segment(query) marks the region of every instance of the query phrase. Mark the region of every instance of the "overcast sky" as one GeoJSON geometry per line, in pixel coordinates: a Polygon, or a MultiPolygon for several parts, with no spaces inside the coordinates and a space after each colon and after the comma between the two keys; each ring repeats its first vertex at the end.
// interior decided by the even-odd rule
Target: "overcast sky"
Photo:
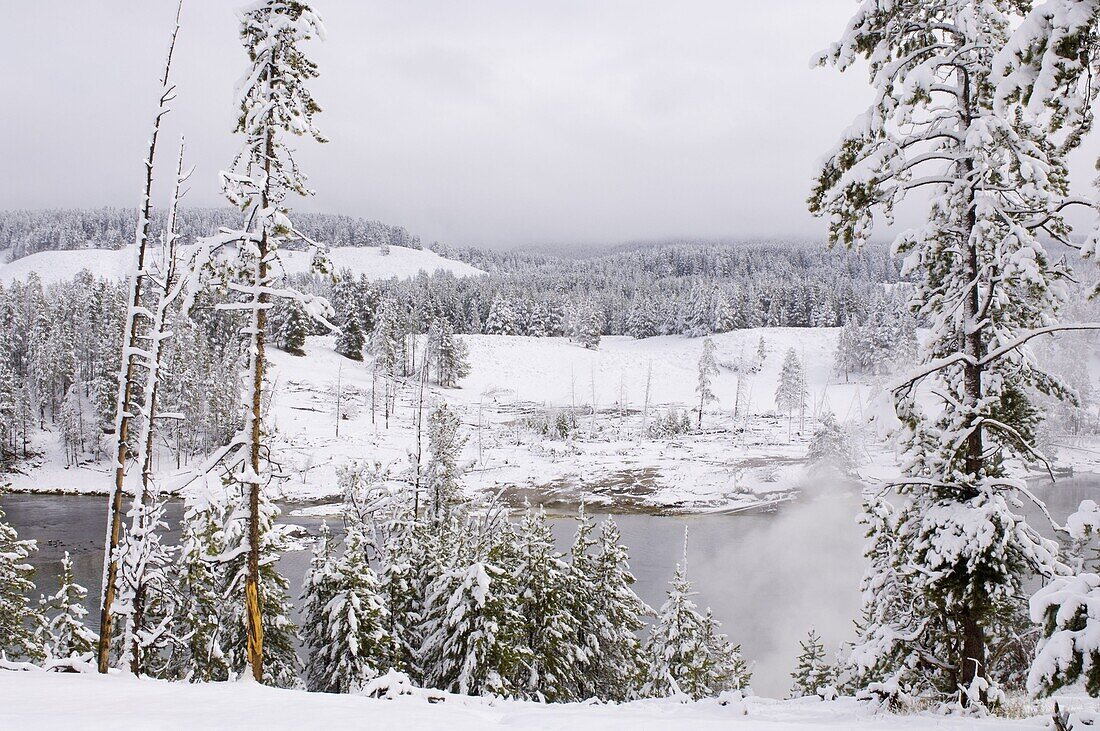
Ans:
{"type": "MultiPolygon", "coordinates": [[[[808,68],[809,56],[835,39],[855,5],[851,0],[660,0],[316,0],[330,37],[306,49],[321,67],[314,94],[324,109],[317,122],[330,143],[298,142],[299,159],[318,195],[293,207],[358,215],[406,226],[425,240],[498,246],[555,243],[603,243],[671,237],[823,236],[824,226],[804,211],[815,163],[870,98],[864,73],[808,68]]],[[[5,68],[0,119],[0,208],[132,206],[137,203],[143,157],[175,0],[0,0],[0,68],[5,68]]],[[[191,162],[197,166],[188,205],[221,205],[215,175],[235,153],[233,87],[247,61],[236,37],[235,0],[186,0],[174,72],[180,91],[168,123],[161,170],[168,170],[178,134],[187,134],[191,162]]]]}

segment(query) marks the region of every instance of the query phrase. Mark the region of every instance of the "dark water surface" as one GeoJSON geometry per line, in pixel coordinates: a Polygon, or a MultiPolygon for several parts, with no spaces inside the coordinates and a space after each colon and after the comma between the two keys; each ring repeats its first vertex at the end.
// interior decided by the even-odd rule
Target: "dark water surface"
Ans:
{"type": "MultiPolygon", "coordinates": [[[[802,497],[773,514],[659,516],[633,513],[614,516],[630,552],[636,592],[656,609],[664,601],[666,585],[684,554],[684,530],[689,529],[688,572],[698,594],[695,598],[701,607],[711,606],[732,640],[741,644],[747,659],[755,662],[754,690],[765,695],[784,695],[799,650],[798,642],[813,625],[832,649],[851,636],[851,623],[859,608],[858,583],[864,568],[858,494],[850,489],[825,485],[809,489],[802,497]]],[[[39,591],[48,594],[56,589],[56,577],[65,550],[72,554],[77,580],[89,589],[89,620],[97,624],[107,498],[96,496],[7,494],[0,497],[0,505],[22,538],[36,539],[39,549],[32,559],[39,591]]],[[[1100,500],[1100,476],[1086,475],[1035,486],[1056,520],[1061,521],[1085,499],[1100,500]]],[[[290,551],[280,560],[280,570],[289,580],[296,596],[309,561],[309,550],[290,551]]],[[[561,550],[568,550],[575,524],[570,517],[554,517],[554,528],[561,550]]],[[[290,516],[293,506],[284,506],[283,522],[302,526],[311,535],[317,532],[322,518],[290,516]]],[[[168,504],[168,543],[175,543],[182,504],[168,504]]],[[[1038,510],[1024,508],[1032,522],[1045,533],[1038,510]]],[[[601,521],[605,514],[593,513],[601,521]]]]}

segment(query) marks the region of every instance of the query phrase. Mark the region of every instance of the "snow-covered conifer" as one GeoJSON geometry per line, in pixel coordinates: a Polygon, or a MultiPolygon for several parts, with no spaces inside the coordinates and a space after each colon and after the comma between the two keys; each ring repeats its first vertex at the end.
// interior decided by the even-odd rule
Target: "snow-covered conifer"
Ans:
{"type": "Polygon", "coordinates": [[[603,326],[602,318],[597,308],[590,303],[585,303],[578,311],[574,325],[574,337],[587,349],[595,350],[599,348],[603,326]]]}
{"type": "Polygon", "coordinates": [[[805,381],[802,364],[793,348],[787,351],[781,371],[780,378],[775,397],[776,406],[782,412],[786,413],[788,417],[789,432],[794,412],[804,407],[807,396],[805,389],[805,381]]]}
{"type": "Polygon", "coordinates": [[[805,641],[801,642],[801,651],[796,669],[791,675],[793,681],[790,697],[797,698],[814,695],[825,697],[834,694],[832,687],[834,683],[834,669],[828,660],[820,637],[812,627],[805,641]]]}
{"type": "Polygon", "coordinates": [[[289,220],[286,199],[289,194],[310,195],[305,178],[286,142],[287,135],[307,136],[324,142],[313,121],[320,109],[306,84],[318,75],[316,65],[301,51],[300,44],[326,35],[319,16],[305,0],[258,0],[239,12],[241,40],[249,57],[249,66],[237,90],[240,108],[237,129],[245,141],[230,170],[220,173],[224,196],[244,213],[243,225],[235,230],[227,228],[201,242],[205,262],[223,269],[225,288],[236,301],[218,304],[218,309],[247,312],[250,320],[242,330],[249,359],[244,404],[245,425],[229,463],[234,465],[233,479],[243,488],[235,493],[245,511],[233,510],[230,522],[245,520],[246,526],[232,526],[229,550],[248,553],[229,585],[244,607],[244,626],[234,623],[232,636],[241,646],[229,648],[235,669],[246,665],[256,680],[272,679],[279,684],[293,684],[297,661],[293,656],[292,628],[285,603],[286,581],[277,575],[274,559],[278,540],[263,535],[273,530],[274,509],[265,493],[269,471],[262,421],[266,364],[267,315],[274,298],[300,305],[305,313],[334,330],[326,318],[333,314],[327,300],[283,286],[277,252],[283,242],[301,240],[311,249],[311,270],[322,273],[330,269],[325,246],[310,239],[289,220]],[[273,672],[265,670],[265,645],[282,644],[272,648],[273,672]],[[231,249],[233,256],[227,260],[221,254],[231,249]],[[268,620],[277,626],[259,626],[268,620]]]}
{"type": "Polygon", "coordinates": [[[582,697],[593,696],[616,702],[631,700],[639,695],[644,676],[645,664],[637,634],[644,626],[643,618],[654,613],[635,593],[632,586],[635,580],[629,569],[627,548],[622,545],[619,530],[610,515],[601,525],[598,537],[593,541],[582,535],[587,523],[581,523],[571,556],[571,568],[575,577],[571,597],[580,626],[581,646],[588,650],[588,658],[583,667],[581,681],[582,697]]]}
{"type": "Polygon", "coordinates": [[[436,369],[438,383],[444,387],[455,387],[459,381],[469,375],[470,369],[468,347],[464,341],[455,335],[454,329],[450,321],[445,318],[439,321],[437,332],[436,357],[436,369]]]}
{"type": "Polygon", "coordinates": [[[835,417],[831,412],[827,412],[823,418],[819,429],[815,432],[808,448],[807,459],[810,464],[816,466],[832,467],[844,474],[850,473],[855,468],[855,455],[854,448],[848,433],[837,421],[835,417]]]}
{"type": "Polygon", "coordinates": [[[445,525],[454,514],[455,509],[464,502],[461,480],[464,469],[459,460],[467,439],[460,431],[461,424],[457,413],[443,401],[434,408],[429,418],[429,432],[428,459],[424,469],[422,484],[425,495],[426,516],[433,525],[445,525]]]}
{"type": "Polygon", "coordinates": [[[493,300],[483,326],[485,334],[508,335],[518,335],[519,328],[516,314],[512,306],[503,295],[498,294],[493,300]]]}
{"type": "Polygon", "coordinates": [[[700,614],[692,598],[694,594],[682,563],[677,568],[669,588],[667,600],[659,611],[644,648],[647,665],[646,679],[641,691],[644,696],[657,697],[683,694],[694,699],[715,696],[727,690],[739,690],[747,687],[751,674],[737,646],[731,645],[708,609],[705,615],[700,614]]]}
{"type": "Polygon", "coordinates": [[[343,322],[336,338],[335,349],[337,353],[352,360],[363,361],[363,350],[365,339],[359,322],[359,318],[355,316],[348,316],[343,322]]]}
{"type": "Polygon", "coordinates": [[[702,350],[698,363],[698,376],[696,389],[699,399],[697,427],[701,429],[703,412],[706,404],[717,401],[717,397],[714,393],[712,379],[719,374],[715,358],[716,348],[712,338],[704,338],[702,350]]]}
{"type": "Polygon", "coordinates": [[[98,641],[97,635],[86,626],[85,621],[88,611],[84,605],[87,597],[87,589],[75,582],[71,555],[66,551],[63,558],[59,578],[59,587],[57,592],[43,601],[46,614],[51,615],[46,632],[46,650],[48,657],[55,659],[79,658],[85,660],[91,659],[98,641]]]}
{"type": "Polygon", "coordinates": [[[530,666],[522,668],[514,686],[527,697],[544,699],[551,702],[578,700],[580,680],[578,676],[588,659],[589,650],[578,643],[579,622],[571,609],[568,595],[570,583],[569,567],[555,548],[552,534],[543,509],[534,510],[528,507],[519,528],[515,573],[518,594],[517,607],[522,618],[522,629],[530,656],[530,666]]]}
{"type": "Polygon", "coordinates": [[[379,592],[377,578],[368,561],[366,539],[357,525],[349,525],[345,536],[343,556],[333,562],[330,547],[319,546],[312,565],[306,595],[309,612],[309,634],[311,638],[309,674],[311,689],[330,693],[358,693],[370,681],[388,669],[392,651],[390,638],[384,627],[386,610],[379,592]]]}
{"type": "Polygon", "coordinates": [[[174,573],[176,603],[172,633],[178,645],[172,654],[167,676],[194,682],[224,681],[230,678],[231,669],[224,647],[227,636],[225,599],[227,586],[226,566],[218,560],[225,548],[222,530],[224,508],[211,495],[197,491],[186,499],[180,527],[180,541],[174,573]]]}
{"type": "Polygon", "coordinates": [[[0,653],[11,659],[37,660],[43,658],[43,647],[39,640],[46,625],[45,618],[37,606],[31,603],[30,597],[35,587],[33,582],[34,568],[26,561],[37,548],[34,540],[21,540],[13,527],[5,521],[5,513],[0,508],[0,653]]]}
{"type": "Polygon", "coordinates": [[[326,691],[326,661],[330,640],[328,618],[328,605],[334,593],[335,579],[335,542],[327,523],[323,521],[315,545],[308,570],[305,575],[301,594],[302,605],[301,641],[307,653],[305,665],[306,673],[306,689],[312,691],[326,691]]]}
{"type": "Polygon", "coordinates": [[[438,608],[439,616],[432,624],[433,630],[425,637],[422,655],[430,672],[427,677],[429,684],[440,689],[461,694],[514,696],[518,690],[515,684],[531,661],[530,652],[524,642],[523,619],[517,608],[517,578],[511,571],[511,567],[498,565],[499,560],[514,549],[498,541],[485,560],[459,561],[435,582],[430,590],[429,604],[438,608]]]}
{"type": "Polygon", "coordinates": [[[947,0],[935,3],[863,3],[838,41],[817,60],[846,69],[865,56],[875,99],[825,160],[809,202],[812,212],[829,217],[830,241],[856,247],[869,239],[877,215],[887,215],[914,190],[927,196],[925,222],[897,236],[893,249],[904,258],[903,273],[914,281],[910,300],[932,333],[918,358],[923,363],[894,390],[895,408],[903,425],[907,460],[898,489],[903,506],[898,512],[895,572],[913,600],[902,613],[876,612],[863,629],[864,667],[886,662],[885,674],[910,673],[918,692],[968,705],[997,697],[988,682],[997,675],[999,622],[1022,613],[1021,586],[1033,573],[1055,573],[1055,547],[1029,527],[1013,506],[1021,484],[1009,470],[1010,458],[1035,462],[1038,453],[1016,424],[995,417],[1009,391],[1026,400],[1032,390],[1062,394],[1061,383],[1039,370],[1027,347],[1033,336],[1058,330],[1056,315],[1065,294],[1066,264],[1049,256],[1039,236],[1066,237],[1070,231],[1061,211],[1068,204],[1064,150],[1048,141],[1046,128],[996,95],[995,55],[1010,43],[1012,3],[947,0]],[[926,380],[940,399],[935,411],[925,412],[915,393],[926,380]]]}

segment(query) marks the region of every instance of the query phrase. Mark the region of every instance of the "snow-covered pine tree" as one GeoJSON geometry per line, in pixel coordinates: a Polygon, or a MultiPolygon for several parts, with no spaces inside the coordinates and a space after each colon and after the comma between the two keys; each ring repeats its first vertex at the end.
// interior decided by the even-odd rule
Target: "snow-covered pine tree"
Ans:
{"type": "Polygon", "coordinates": [[[421,483],[425,498],[424,503],[425,515],[431,524],[437,526],[448,524],[455,515],[455,511],[465,500],[462,491],[461,477],[465,470],[459,461],[467,439],[460,431],[461,423],[457,414],[452,407],[441,401],[433,410],[429,418],[429,433],[428,456],[421,483]]]}
{"type": "Polygon", "coordinates": [[[335,542],[327,523],[322,521],[314,548],[309,567],[304,577],[301,595],[302,607],[302,617],[300,637],[307,654],[305,666],[305,677],[306,689],[313,692],[324,692],[327,688],[326,665],[328,646],[332,639],[329,634],[328,605],[334,593],[335,577],[335,542]]]}
{"type": "Polygon", "coordinates": [[[667,600],[657,613],[657,618],[643,649],[647,664],[646,679],[641,692],[646,697],[662,697],[683,694],[694,699],[715,696],[726,690],[739,690],[747,687],[751,674],[737,647],[730,644],[708,608],[706,615],[700,615],[692,598],[694,594],[683,564],[679,564],[669,587],[667,600]]]}
{"type": "Polygon", "coordinates": [[[594,553],[584,565],[590,576],[590,606],[577,608],[573,611],[580,619],[581,631],[590,638],[581,644],[591,649],[584,671],[586,682],[593,685],[597,698],[623,703],[639,696],[646,668],[637,634],[644,626],[644,617],[653,615],[653,610],[638,597],[632,587],[635,580],[629,569],[627,548],[621,543],[621,535],[613,519],[609,515],[601,525],[599,534],[593,545],[594,553]]]}
{"type": "Polygon", "coordinates": [[[45,635],[45,646],[47,657],[51,659],[61,659],[78,658],[82,660],[91,660],[98,643],[98,636],[86,626],[84,618],[89,614],[85,604],[87,589],[75,582],[72,559],[67,550],[62,560],[58,591],[43,601],[45,613],[50,616],[45,635]]]}
{"type": "Polygon", "coordinates": [[[808,448],[807,459],[810,465],[814,466],[834,468],[842,474],[850,474],[856,466],[855,459],[855,451],[849,434],[837,421],[832,412],[827,412],[822,419],[819,429],[815,432],[808,448]]]}
{"type": "Polygon", "coordinates": [[[775,397],[776,407],[788,415],[789,439],[794,411],[804,407],[807,395],[805,390],[804,377],[802,365],[794,349],[790,347],[785,356],[775,397]]]}
{"type": "Polygon", "coordinates": [[[770,345],[764,336],[760,336],[756,352],[752,364],[753,373],[759,373],[766,361],[771,351],[770,345]]]}
{"type": "Polygon", "coordinates": [[[507,564],[515,548],[497,539],[484,560],[459,560],[432,584],[428,602],[439,614],[432,623],[432,631],[425,637],[421,654],[430,672],[425,679],[433,687],[458,694],[517,696],[516,679],[524,677],[522,670],[531,664],[530,650],[525,644],[523,618],[518,610],[517,577],[507,564]]]}
{"type": "Polygon", "coordinates": [[[385,628],[391,640],[392,653],[387,665],[417,681],[424,676],[419,651],[423,641],[421,632],[424,624],[425,591],[422,570],[428,559],[423,554],[423,543],[418,536],[424,529],[423,525],[397,516],[387,520],[379,568],[379,592],[385,604],[385,628]]]}
{"type": "Polygon", "coordinates": [[[225,548],[223,505],[210,494],[196,490],[187,496],[180,526],[180,541],[174,573],[176,594],[175,611],[172,633],[178,645],[172,655],[167,674],[170,678],[199,682],[223,681],[230,678],[231,668],[225,651],[227,611],[224,605],[227,588],[226,565],[218,560],[225,548]]]}
{"type": "Polygon", "coordinates": [[[274,328],[275,344],[285,352],[298,356],[305,356],[304,348],[308,331],[307,317],[301,307],[294,300],[283,304],[284,311],[282,317],[274,328]]]}
{"type": "Polygon", "coordinates": [[[574,336],[586,349],[595,350],[599,348],[603,326],[603,320],[598,309],[590,303],[585,303],[579,307],[574,325],[574,336]]]}
{"type": "Polygon", "coordinates": [[[652,337],[658,334],[658,329],[652,302],[650,298],[642,294],[636,293],[633,298],[627,321],[626,329],[628,334],[637,339],[652,337]]]}
{"type": "Polygon", "coordinates": [[[483,327],[485,334],[506,335],[514,335],[518,334],[517,316],[512,306],[503,295],[498,294],[492,302],[483,327]]]}
{"type": "Polygon", "coordinates": [[[388,670],[392,651],[392,642],[385,628],[385,607],[379,593],[378,580],[368,561],[367,540],[358,526],[353,524],[348,526],[344,541],[343,555],[337,560],[321,555],[319,561],[331,563],[331,568],[323,567],[315,576],[311,570],[310,604],[325,602],[316,617],[311,615],[312,625],[309,633],[316,639],[311,648],[309,673],[314,690],[335,693],[358,693],[371,680],[388,670]]]}
{"type": "Polygon", "coordinates": [[[599,612],[600,608],[596,606],[597,596],[595,561],[591,551],[596,542],[592,535],[595,526],[582,503],[578,509],[577,528],[570,550],[567,594],[570,612],[577,619],[577,645],[584,649],[587,659],[584,667],[577,673],[578,683],[578,697],[584,699],[602,696],[597,678],[590,665],[594,665],[599,657],[601,636],[607,618],[599,612]]]}
{"type": "Polygon", "coordinates": [[[716,348],[712,338],[704,338],[701,354],[698,363],[698,377],[696,389],[699,399],[697,427],[701,430],[703,411],[708,403],[717,401],[717,397],[713,391],[712,379],[719,374],[715,358],[716,348]]]}
{"type": "Polygon", "coordinates": [[[43,648],[40,639],[46,625],[46,620],[39,608],[31,603],[30,597],[35,588],[33,581],[34,569],[27,561],[37,547],[35,541],[19,539],[17,532],[5,519],[5,512],[0,507],[0,653],[12,659],[40,660],[43,656],[43,648]]]}
{"type": "Polygon", "coordinates": [[[242,332],[248,342],[248,382],[244,405],[245,425],[236,442],[238,449],[228,462],[237,466],[232,478],[240,485],[239,498],[246,511],[233,510],[229,520],[246,522],[227,530],[229,552],[247,551],[247,559],[229,584],[244,605],[245,627],[234,626],[232,637],[243,645],[229,649],[235,669],[247,665],[256,681],[275,678],[280,685],[294,682],[292,629],[285,605],[286,581],[276,573],[274,551],[281,540],[263,535],[273,529],[274,507],[264,494],[269,472],[262,421],[267,315],[274,298],[292,301],[331,329],[337,329],[326,320],[332,310],[326,300],[281,285],[277,262],[280,242],[298,238],[312,249],[312,271],[323,273],[329,269],[326,248],[296,229],[287,215],[286,198],[289,194],[310,195],[304,177],[284,139],[289,134],[324,141],[312,121],[319,108],[306,84],[318,75],[316,65],[298,48],[303,42],[325,36],[323,24],[308,2],[300,0],[258,0],[240,12],[240,37],[251,63],[237,90],[240,107],[237,131],[244,136],[244,145],[230,170],[220,173],[224,196],[244,213],[243,227],[202,240],[207,262],[214,263],[222,248],[233,248],[234,255],[226,266],[226,288],[238,301],[219,304],[217,309],[249,312],[250,320],[242,332]],[[265,641],[270,637],[285,645],[274,652],[281,656],[273,673],[264,670],[265,641]],[[264,599],[278,603],[274,608],[261,606],[264,599]],[[266,618],[280,626],[261,626],[266,618]]]}
{"type": "MultiPolygon", "coordinates": [[[[1001,51],[994,65],[999,81],[997,92],[998,108],[1008,111],[1021,106],[1028,118],[1041,127],[1061,151],[1077,148],[1095,123],[1093,106],[1097,93],[1097,73],[1100,63],[1096,40],[1100,35],[1100,3],[1095,0],[1047,0],[1036,4],[1001,51]]],[[[1027,690],[1034,695],[1046,695],[1083,679],[1087,693],[1100,696],[1100,644],[1096,640],[1096,626],[1091,609],[1100,597],[1100,575],[1086,568],[1082,553],[1095,528],[1095,505],[1085,505],[1066,522],[1074,542],[1071,551],[1073,576],[1057,576],[1030,599],[1030,619],[1042,626],[1042,635],[1027,681],[1027,690]]],[[[1074,248],[1060,218],[1042,215],[1036,217],[1039,231],[1074,248]]],[[[1100,229],[1095,222],[1081,250],[1082,256],[1095,257],[1100,243],[1100,229]]],[[[1095,200],[1068,197],[1061,206],[1081,205],[1095,207],[1095,200]]]]}
{"type": "Polygon", "coordinates": [[[805,641],[800,643],[801,649],[796,670],[790,675],[793,680],[790,698],[798,698],[815,695],[825,698],[836,694],[832,687],[835,681],[835,671],[826,656],[824,645],[815,629],[811,628],[805,641]]]}
{"type": "Polygon", "coordinates": [[[996,674],[997,620],[1023,611],[1020,589],[1031,574],[1055,572],[1055,547],[1032,530],[1012,506],[1021,484],[1007,469],[1013,457],[1032,463],[1038,455],[1019,427],[998,414],[1009,391],[1025,401],[1032,390],[1062,394],[1061,384],[1038,369],[1026,346],[1031,337],[1058,330],[1056,315],[1063,297],[1067,266],[1049,256],[1037,235],[1043,231],[1064,237],[1069,230],[1060,212],[1068,200],[1063,150],[1048,142],[1045,129],[1027,116],[996,102],[993,56],[1008,44],[1014,3],[992,0],[940,0],[936,2],[863,3],[838,42],[817,60],[846,69],[860,56],[867,58],[874,100],[825,161],[809,201],[811,212],[829,217],[830,242],[859,247],[870,236],[876,215],[887,215],[913,190],[929,196],[925,223],[898,236],[893,249],[904,257],[903,273],[914,280],[910,303],[932,331],[918,367],[894,392],[895,407],[903,424],[908,462],[897,490],[903,503],[897,522],[900,559],[894,563],[901,583],[922,602],[914,609],[923,613],[910,632],[895,626],[905,616],[878,612],[862,631],[879,657],[890,657],[893,669],[918,668],[923,692],[969,705],[995,697],[988,683],[996,674]],[[916,399],[917,386],[930,378],[943,407],[926,415],[916,399]]]}
{"type": "Polygon", "coordinates": [[[469,375],[470,371],[469,356],[469,351],[465,341],[456,336],[450,320],[444,318],[439,321],[436,353],[437,357],[436,368],[438,384],[446,388],[456,387],[459,381],[469,375]]]}
{"type": "Polygon", "coordinates": [[[335,342],[335,349],[337,353],[347,358],[357,361],[363,361],[363,350],[365,339],[357,316],[351,315],[343,320],[335,342]]]}
{"type": "Polygon", "coordinates": [[[578,620],[571,610],[568,591],[570,587],[569,567],[555,549],[553,536],[543,509],[534,510],[528,507],[519,527],[515,573],[518,594],[517,607],[522,618],[522,629],[525,644],[530,654],[530,665],[522,668],[513,682],[516,689],[527,697],[541,699],[551,702],[579,700],[580,673],[588,659],[589,650],[578,644],[578,620]]]}

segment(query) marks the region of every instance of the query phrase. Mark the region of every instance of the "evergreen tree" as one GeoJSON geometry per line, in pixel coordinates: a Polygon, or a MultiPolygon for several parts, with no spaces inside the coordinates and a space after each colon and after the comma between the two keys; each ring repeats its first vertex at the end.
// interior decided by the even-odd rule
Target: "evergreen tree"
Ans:
{"type": "Polygon", "coordinates": [[[469,375],[470,369],[468,347],[464,341],[456,336],[449,320],[445,319],[439,321],[436,347],[437,361],[436,366],[438,382],[442,387],[455,387],[459,381],[469,375]]]}
{"type": "Polygon", "coordinates": [[[694,699],[716,696],[727,690],[739,690],[747,687],[751,674],[737,647],[730,644],[708,609],[705,615],[700,615],[691,597],[694,593],[682,565],[678,565],[668,592],[668,598],[659,611],[644,648],[648,666],[642,692],[644,696],[659,697],[684,694],[694,699]]]}
{"type": "Polygon", "coordinates": [[[357,361],[363,361],[363,350],[365,339],[357,317],[349,316],[344,321],[336,338],[335,349],[337,353],[347,358],[357,361]]]}
{"type": "Polygon", "coordinates": [[[429,418],[428,460],[425,466],[422,484],[426,498],[426,513],[431,524],[438,527],[447,524],[454,515],[456,510],[465,500],[462,493],[461,479],[464,469],[459,460],[467,439],[460,431],[460,420],[454,409],[441,401],[433,410],[429,418]]]}
{"type": "Polygon", "coordinates": [[[850,474],[855,467],[854,449],[849,436],[845,429],[837,422],[835,416],[829,411],[824,416],[820,427],[815,433],[810,443],[807,455],[807,459],[810,464],[816,466],[831,466],[843,474],[850,474]]]}
{"type": "Polygon", "coordinates": [[[319,546],[320,554],[314,557],[321,565],[316,573],[311,565],[307,604],[310,609],[310,635],[314,641],[310,649],[310,676],[312,689],[335,693],[359,693],[367,683],[387,670],[392,653],[392,642],[384,626],[386,610],[379,592],[377,577],[368,562],[366,540],[358,526],[350,525],[345,536],[343,556],[333,563],[330,550],[319,546]]]}
{"type": "Polygon", "coordinates": [[[570,584],[569,567],[554,547],[554,540],[544,511],[527,508],[519,530],[515,575],[518,595],[517,607],[522,619],[522,630],[531,661],[514,680],[515,687],[528,697],[543,699],[550,702],[579,700],[580,672],[589,658],[589,650],[578,645],[579,621],[571,610],[568,593],[570,584]]]}
{"type": "Polygon", "coordinates": [[[227,585],[225,565],[218,560],[224,551],[223,508],[206,495],[200,493],[187,496],[180,526],[180,544],[176,559],[174,575],[177,600],[172,632],[178,644],[169,664],[168,677],[197,682],[225,681],[230,678],[231,668],[224,647],[227,633],[225,600],[227,585]]]}
{"type": "Polygon", "coordinates": [[[39,640],[47,622],[39,609],[31,604],[29,598],[35,587],[33,580],[34,569],[27,561],[36,548],[34,540],[20,540],[14,528],[6,522],[4,512],[0,508],[0,652],[12,659],[40,660],[43,656],[43,648],[39,640]]]}
{"type": "Polygon", "coordinates": [[[79,658],[83,660],[91,660],[99,638],[86,625],[84,619],[89,612],[84,605],[87,595],[87,589],[75,582],[71,555],[66,551],[63,558],[59,580],[59,589],[55,594],[43,601],[45,612],[53,615],[46,629],[46,653],[48,657],[58,659],[79,658]]]}
{"type": "Polygon", "coordinates": [[[800,361],[792,347],[786,353],[775,398],[777,408],[788,415],[789,432],[794,411],[804,408],[806,397],[803,369],[800,361]]]}
{"type": "Polygon", "coordinates": [[[242,552],[229,584],[243,606],[230,627],[229,657],[235,670],[248,668],[256,681],[294,685],[297,662],[293,646],[293,628],[288,615],[285,579],[279,576],[273,561],[280,538],[264,535],[274,530],[273,507],[264,492],[270,469],[264,442],[263,413],[267,317],[273,299],[294,301],[310,316],[335,330],[326,318],[333,313],[326,300],[283,286],[277,267],[272,267],[281,244],[291,238],[303,240],[311,251],[311,271],[325,274],[329,268],[326,247],[303,234],[289,219],[286,199],[289,194],[310,195],[304,176],[285,141],[288,133],[324,141],[313,122],[320,109],[306,84],[318,75],[317,66],[301,51],[301,43],[324,36],[323,24],[308,2],[301,0],[259,0],[240,12],[240,39],[249,57],[249,66],[238,89],[240,112],[236,131],[245,139],[230,171],[221,172],[224,196],[245,215],[242,229],[227,229],[203,242],[207,262],[224,261],[226,288],[234,300],[227,305],[248,314],[249,320],[240,332],[247,342],[248,374],[243,406],[245,420],[242,445],[230,461],[242,467],[232,475],[243,488],[235,493],[243,510],[229,515],[230,550],[242,552]],[[218,258],[224,248],[234,249],[232,257],[218,258]]]}
{"type": "Polygon", "coordinates": [[[602,330],[602,319],[597,309],[589,304],[580,307],[574,326],[574,337],[587,349],[595,350],[599,348],[602,330]]]}
{"type": "Polygon", "coordinates": [[[519,333],[519,328],[516,314],[511,305],[503,296],[498,294],[493,300],[488,315],[485,320],[484,327],[485,334],[506,335],[515,335],[519,333]]]}
{"type": "Polygon", "coordinates": [[[291,302],[286,305],[285,317],[278,324],[276,331],[276,343],[279,348],[293,355],[301,356],[305,355],[304,347],[308,333],[307,320],[304,312],[296,302],[291,302]]]}
{"type": "Polygon", "coordinates": [[[594,553],[586,560],[577,558],[577,550],[589,541],[582,537],[580,528],[574,544],[572,567],[574,572],[586,575],[580,583],[584,591],[573,590],[574,614],[579,618],[582,636],[581,646],[589,651],[582,679],[583,695],[619,702],[630,700],[639,696],[645,668],[641,645],[636,634],[644,625],[643,617],[654,613],[631,589],[635,580],[629,569],[627,548],[621,544],[619,530],[610,515],[602,524],[598,538],[593,543],[594,553]]]}
{"type": "Polygon", "coordinates": [[[877,213],[888,215],[914,189],[928,195],[925,222],[901,234],[893,244],[913,282],[911,301],[931,334],[920,355],[923,364],[894,391],[894,405],[902,424],[907,459],[902,480],[895,486],[903,507],[897,512],[897,560],[891,563],[899,584],[913,599],[902,613],[883,612],[875,603],[862,631],[863,666],[881,665],[887,678],[907,674],[920,693],[969,705],[995,701],[999,634],[1023,614],[1022,586],[1034,573],[1055,573],[1055,547],[1032,530],[1014,508],[1019,483],[1006,467],[1011,459],[1034,462],[1035,450],[1014,425],[991,417],[1010,390],[1064,393],[1061,383],[1039,370],[1026,348],[1031,337],[1057,330],[1056,316],[1065,292],[1066,264],[1049,256],[1039,236],[1067,240],[1070,230],[1060,212],[1067,203],[1066,147],[1049,143],[1046,129],[1017,105],[997,98],[993,56],[1009,44],[1012,2],[945,0],[934,3],[865,3],[849,23],[841,40],[819,58],[845,70],[860,56],[867,58],[874,102],[825,160],[808,204],[813,212],[830,218],[830,242],[857,247],[870,238],[877,213]],[[916,398],[917,386],[930,379],[943,407],[926,412],[916,398]]]}
{"type": "Polygon", "coordinates": [[[703,342],[702,351],[698,363],[698,378],[696,391],[699,396],[698,418],[697,425],[701,430],[703,411],[707,403],[716,402],[717,398],[713,391],[712,380],[719,373],[715,358],[716,349],[712,338],[706,338],[703,342]]]}
{"type": "Polygon", "coordinates": [[[426,636],[422,653],[431,672],[428,677],[432,687],[460,694],[514,696],[517,690],[515,680],[523,677],[522,669],[530,666],[532,658],[524,642],[522,617],[517,609],[516,577],[508,568],[497,565],[510,549],[498,542],[488,557],[489,561],[459,562],[435,581],[430,591],[429,604],[438,608],[439,615],[432,624],[433,630],[426,636]]]}
{"type": "Polygon", "coordinates": [[[427,562],[418,533],[424,530],[421,525],[395,518],[385,525],[386,538],[384,543],[379,574],[379,593],[383,598],[386,610],[384,622],[393,649],[387,665],[415,679],[423,677],[419,653],[423,640],[421,632],[424,623],[425,589],[422,569],[427,562]]]}
{"type": "Polygon", "coordinates": [[[301,641],[307,652],[306,671],[306,689],[313,692],[323,692],[327,690],[328,682],[326,662],[331,642],[328,611],[329,603],[334,595],[336,578],[334,553],[335,547],[333,536],[326,522],[322,521],[308,570],[305,575],[301,594],[302,608],[301,641]]]}
{"type": "Polygon", "coordinates": [[[832,667],[826,658],[824,647],[818,634],[811,628],[806,640],[800,643],[802,650],[799,656],[797,668],[791,675],[793,681],[790,697],[797,698],[814,695],[818,695],[824,698],[833,694],[834,673],[832,667]]]}

